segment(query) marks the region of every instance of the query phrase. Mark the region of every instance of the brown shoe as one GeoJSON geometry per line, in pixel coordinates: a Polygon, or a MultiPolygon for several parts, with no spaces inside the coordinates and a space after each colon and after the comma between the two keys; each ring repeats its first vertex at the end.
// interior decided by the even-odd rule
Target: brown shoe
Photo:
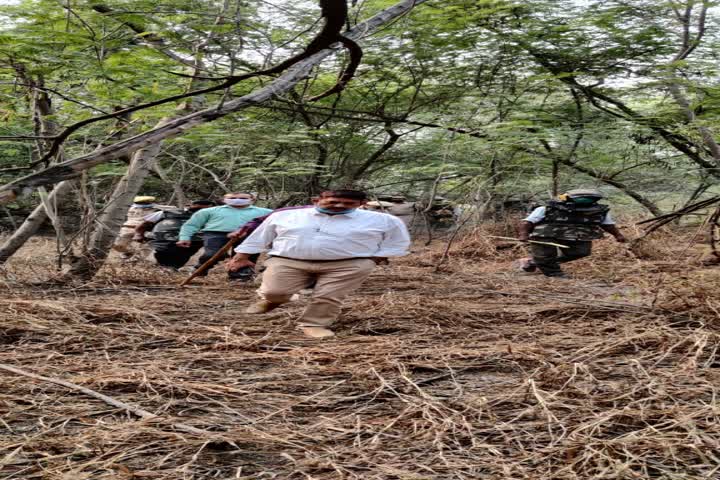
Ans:
{"type": "Polygon", "coordinates": [[[246,308],[245,313],[252,314],[260,314],[269,312],[282,305],[277,303],[273,303],[263,300],[262,300],[250,305],[246,308]]]}
{"type": "Polygon", "coordinates": [[[301,327],[302,333],[306,336],[314,338],[326,338],[331,337],[335,335],[333,331],[326,328],[320,327],[301,327]]]}

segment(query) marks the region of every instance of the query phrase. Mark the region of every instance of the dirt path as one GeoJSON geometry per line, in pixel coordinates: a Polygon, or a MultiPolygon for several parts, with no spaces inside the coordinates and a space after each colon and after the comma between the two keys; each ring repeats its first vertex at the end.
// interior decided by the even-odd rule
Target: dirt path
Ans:
{"type": "MultiPolygon", "coordinates": [[[[720,465],[713,452],[720,441],[717,405],[719,326],[716,270],[679,273],[657,267],[657,272],[640,276],[635,260],[603,256],[573,268],[576,280],[560,281],[512,272],[510,256],[501,259],[453,258],[444,272],[432,273],[433,252],[427,251],[378,271],[346,307],[336,338],[325,341],[306,340],[293,330],[293,319],[302,308],[302,300],[265,316],[246,316],[241,311],[254,295],[253,287],[228,287],[220,272],[184,291],[169,287],[180,277],[144,267],[114,267],[95,284],[72,290],[10,282],[0,300],[0,362],[79,384],[161,416],[159,420],[145,421],[79,392],[7,373],[0,373],[0,472],[3,479],[208,479],[212,478],[279,479],[467,479],[710,478],[720,465]],[[170,424],[179,422],[215,433],[195,435],[174,431],[170,424]]],[[[8,267],[16,277],[25,271],[19,262],[8,267]]]]}

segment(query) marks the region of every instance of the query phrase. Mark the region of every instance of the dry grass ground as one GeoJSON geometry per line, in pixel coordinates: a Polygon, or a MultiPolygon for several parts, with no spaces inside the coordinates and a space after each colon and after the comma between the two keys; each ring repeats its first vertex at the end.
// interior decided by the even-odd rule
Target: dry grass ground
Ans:
{"type": "Polygon", "coordinates": [[[598,242],[594,257],[568,267],[575,280],[556,280],[513,272],[512,264],[520,249],[496,250],[483,231],[458,239],[443,270],[433,271],[444,245],[418,246],[414,255],[377,270],[366,287],[349,301],[335,338],[322,341],[305,340],[292,329],[303,300],[267,315],[247,316],[241,313],[254,294],[251,286],[228,286],[220,271],[184,290],[174,288],[182,276],[160,272],[150,264],[124,266],[113,262],[94,283],[67,289],[36,282],[52,274],[49,244],[35,242],[4,268],[0,301],[0,362],[46,376],[73,382],[160,416],[144,420],[78,391],[0,371],[0,477],[4,479],[472,479],[720,479],[720,357],[720,267],[702,267],[697,249],[687,247],[687,236],[665,235],[642,247],[642,261],[610,241],[598,242]],[[208,431],[200,434],[183,433],[172,426],[180,423],[208,431]]]}

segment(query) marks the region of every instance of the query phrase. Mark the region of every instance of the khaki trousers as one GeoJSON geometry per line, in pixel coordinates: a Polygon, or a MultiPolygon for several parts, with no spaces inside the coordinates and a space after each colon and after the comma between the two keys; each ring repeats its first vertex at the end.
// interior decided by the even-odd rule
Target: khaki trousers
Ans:
{"type": "Polygon", "coordinates": [[[114,243],[112,248],[117,251],[123,253],[130,254],[134,253],[135,249],[132,238],[133,238],[135,233],[135,229],[130,227],[126,227],[122,226],[120,231],[114,243]]]}
{"type": "Polygon", "coordinates": [[[307,287],[315,279],[317,283],[314,288],[311,300],[297,323],[301,326],[329,326],[336,320],[340,312],[342,300],[349,294],[356,290],[371,273],[375,266],[375,261],[368,259],[357,259],[321,262],[294,260],[276,257],[272,257],[265,262],[266,268],[258,294],[268,302],[278,304],[288,302],[292,295],[307,287]]]}

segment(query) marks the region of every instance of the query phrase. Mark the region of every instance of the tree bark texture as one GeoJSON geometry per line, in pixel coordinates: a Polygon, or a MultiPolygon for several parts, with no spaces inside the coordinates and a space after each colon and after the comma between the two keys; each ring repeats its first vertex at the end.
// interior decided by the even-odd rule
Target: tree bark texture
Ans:
{"type": "MultiPolygon", "coordinates": [[[[92,278],[103,265],[108,256],[112,246],[126,218],[128,210],[134,198],[142,187],[145,179],[153,168],[157,156],[163,143],[157,143],[135,152],[132,157],[128,170],[116,186],[108,202],[108,206],[99,217],[96,223],[97,227],[90,238],[90,242],[85,252],[73,262],[65,277],[66,281],[73,278],[84,280],[92,278]]],[[[161,125],[165,120],[161,120],[161,125]]]]}
{"type": "MultiPolygon", "coordinates": [[[[37,206],[18,228],[13,233],[0,247],[0,265],[2,265],[18,251],[30,238],[36,234],[48,217],[43,203],[37,206]]],[[[75,182],[74,180],[65,180],[56,185],[54,189],[48,194],[48,202],[51,204],[61,204],[63,200],[69,195],[75,182]]]]}
{"type": "MultiPolygon", "coordinates": [[[[85,252],[73,262],[67,274],[65,279],[74,278],[85,280],[92,278],[103,265],[122,226],[133,199],[138,193],[142,187],[145,179],[153,168],[156,159],[162,145],[160,142],[137,151],[133,154],[127,173],[120,179],[108,201],[108,205],[97,220],[95,230],[90,237],[90,242],[85,252]]],[[[160,124],[164,124],[166,120],[161,120],[160,124]]]]}

